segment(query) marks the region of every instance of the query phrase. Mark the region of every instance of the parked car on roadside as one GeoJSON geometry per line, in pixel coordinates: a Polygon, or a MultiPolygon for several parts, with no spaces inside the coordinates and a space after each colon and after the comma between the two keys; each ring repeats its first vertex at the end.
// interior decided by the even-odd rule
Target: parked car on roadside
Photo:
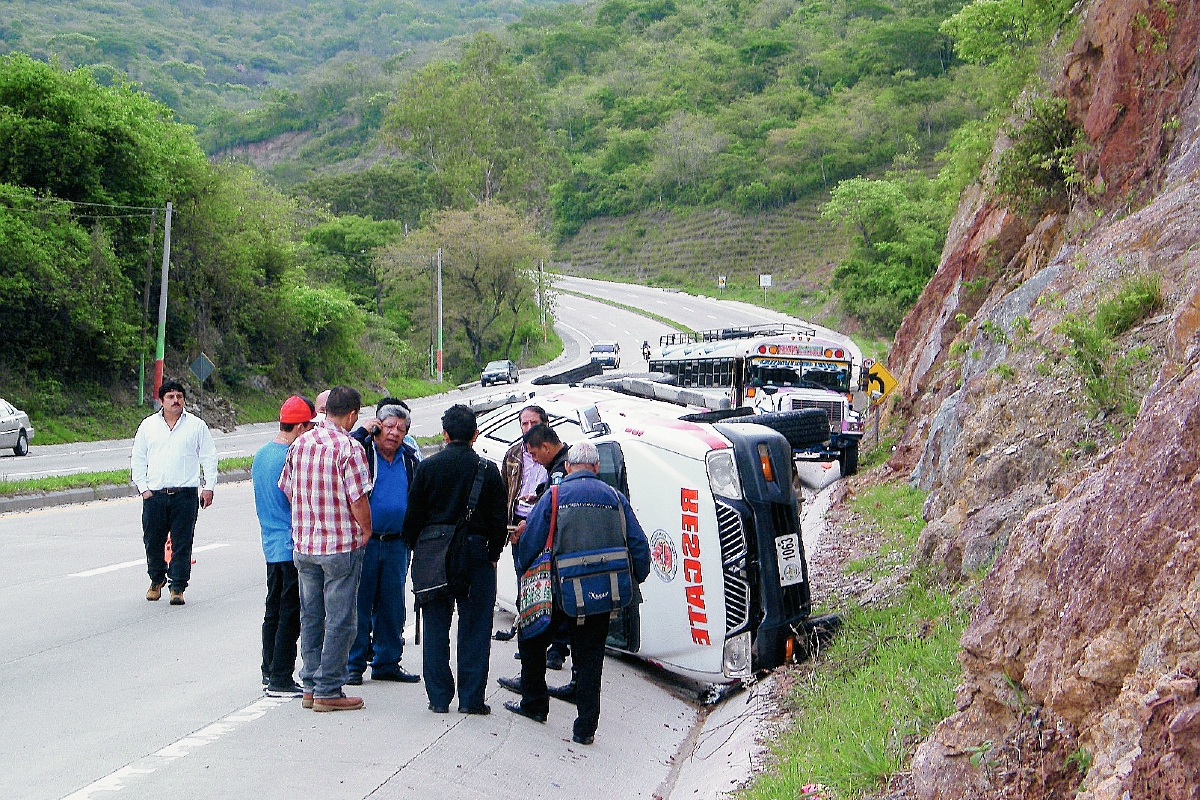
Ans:
{"type": "Polygon", "coordinates": [[[27,414],[0,398],[0,449],[11,448],[16,456],[25,456],[29,451],[29,442],[34,438],[34,429],[27,414]]]}
{"type": "Polygon", "coordinates": [[[496,360],[488,363],[482,371],[480,382],[483,387],[501,382],[508,384],[515,383],[519,380],[518,368],[512,360],[496,360]]]}
{"type": "Polygon", "coordinates": [[[591,347],[590,354],[590,361],[600,363],[602,367],[611,367],[618,370],[620,366],[620,350],[619,343],[615,342],[597,342],[591,347]]]}

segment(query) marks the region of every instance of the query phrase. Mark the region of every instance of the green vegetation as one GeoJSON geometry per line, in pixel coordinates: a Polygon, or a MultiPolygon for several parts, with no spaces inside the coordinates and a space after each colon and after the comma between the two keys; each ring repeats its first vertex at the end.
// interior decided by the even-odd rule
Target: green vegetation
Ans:
{"type": "MultiPolygon", "coordinates": [[[[39,492],[49,492],[80,488],[93,488],[109,485],[123,485],[131,483],[129,470],[107,471],[21,480],[0,480],[0,497],[39,492]]],[[[248,469],[253,461],[253,457],[240,457],[219,460],[218,471],[225,472],[248,469]]]]}
{"type": "MultiPolygon", "coordinates": [[[[898,593],[882,606],[850,608],[844,615],[844,625],[833,642],[803,667],[792,695],[794,727],[785,731],[774,749],[778,762],[742,794],[748,798],[799,797],[804,785],[821,784],[831,790],[829,796],[851,798],[878,789],[890,775],[902,769],[916,746],[937,722],[954,712],[954,690],[961,673],[957,663],[958,641],[970,613],[946,587],[939,585],[928,575],[918,570],[905,578],[898,593]]],[[[910,562],[920,529],[922,493],[907,486],[885,485],[870,489],[852,503],[853,510],[884,531],[885,547],[895,548],[895,557],[910,562]]]]}
{"type": "Polygon", "coordinates": [[[996,187],[1002,197],[1016,210],[1028,213],[1037,213],[1047,208],[1064,209],[1067,202],[1080,190],[1083,179],[1075,165],[1076,158],[1085,146],[1083,134],[1067,117],[1065,99],[1033,97],[1021,111],[1019,123],[1007,129],[1013,145],[998,158],[996,187]]]}
{"type": "Polygon", "coordinates": [[[1084,394],[1098,413],[1119,412],[1131,420],[1138,412],[1146,379],[1144,366],[1151,355],[1145,346],[1132,346],[1122,352],[1115,339],[1132,328],[1153,311],[1161,306],[1162,299],[1158,276],[1144,275],[1128,279],[1107,299],[1100,302],[1092,313],[1069,313],[1055,329],[1068,339],[1067,356],[1083,382],[1084,394]]]}

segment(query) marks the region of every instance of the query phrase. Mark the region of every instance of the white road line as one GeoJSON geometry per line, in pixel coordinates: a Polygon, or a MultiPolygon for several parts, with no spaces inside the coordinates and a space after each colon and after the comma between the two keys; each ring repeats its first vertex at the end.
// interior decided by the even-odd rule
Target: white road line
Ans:
{"type": "Polygon", "coordinates": [[[132,763],[127,765],[75,792],[66,796],[65,800],[90,800],[95,793],[103,792],[107,793],[118,792],[126,787],[128,781],[139,776],[151,774],[174,761],[187,756],[195,749],[216,741],[226,734],[235,731],[240,725],[257,720],[276,707],[291,702],[293,698],[276,698],[264,697],[232,713],[218,721],[132,763]]]}
{"type": "MultiPolygon", "coordinates": [[[[140,560],[124,562],[81,572],[69,574],[68,577],[91,577],[97,575],[115,571],[125,568],[141,566],[145,566],[145,558],[140,560]]],[[[231,546],[227,543],[216,543],[193,548],[193,554],[209,550],[231,546]]]]}

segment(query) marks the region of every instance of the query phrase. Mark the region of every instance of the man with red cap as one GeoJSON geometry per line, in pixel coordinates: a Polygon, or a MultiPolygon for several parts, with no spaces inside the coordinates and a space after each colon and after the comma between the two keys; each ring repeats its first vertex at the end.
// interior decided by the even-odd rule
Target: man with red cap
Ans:
{"type": "Polygon", "coordinates": [[[262,679],[267,695],[275,697],[300,697],[303,689],[293,680],[300,629],[300,600],[297,570],[294,564],[290,501],[278,484],[289,447],[300,435],[314,426],[315,405],[305,398],[293,395],[284,402],[280,410],[278,435],[254,454],[252,474],[256,510],[260,525],[263,549],[266,561],[267,589],[262,635],[262,679]]]}

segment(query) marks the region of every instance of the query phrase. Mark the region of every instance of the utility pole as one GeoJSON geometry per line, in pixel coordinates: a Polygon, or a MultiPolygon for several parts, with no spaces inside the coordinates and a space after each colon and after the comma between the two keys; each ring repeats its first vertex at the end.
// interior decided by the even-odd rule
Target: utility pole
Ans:
{"type": "Polygon", "coordinates": [[[540,260],[539,267],[538,292],[538,303],[540,311],[540,320],[543,333],[544,343],[548,341],[547,328],[547,319],[546,300],[544,276],[544,260],[540,260]]]}
{"type": "Polygon", "coordinates": [[[438,383],[443,382],[443,293],[442,270],[442,249],[438,247],[437,252],[437,351],[436,356],[437,378],[438,383]]]}
{"type": "Polygon", "coordinates": [[[168,281],[171,233],[172,204],[169,200],[166,204],[164,224],[164,238],[159,305],[157,341],[156,346],[156,356],[153,387],[153,395],[156,401],[163,381],[165,349],[165,332],[168,289],[168,281]]]}
{"type": "Polygon", "coordinates": [[[436,273],[434,256],[429,258],[429,275],[430,279],[429,296],[429,321],[430,325],[429,332],[430,336],[427,355],[427,366],[431,377],[436,376],[436,311],[435,307],[436,289],[436,273]]]}
{"type": "Polygon", "coordinates": [[[146,342],[148,322],[150,287],[152,278],[153,256],[153,246],[156,236],[156,209],[152,209],[149,239],[147,253],[147,263],[143,294],[143,314],[141,322],[141,341],[139,367],[138,406],[144,406],[146,400],[145,381],[146,342]]]}

